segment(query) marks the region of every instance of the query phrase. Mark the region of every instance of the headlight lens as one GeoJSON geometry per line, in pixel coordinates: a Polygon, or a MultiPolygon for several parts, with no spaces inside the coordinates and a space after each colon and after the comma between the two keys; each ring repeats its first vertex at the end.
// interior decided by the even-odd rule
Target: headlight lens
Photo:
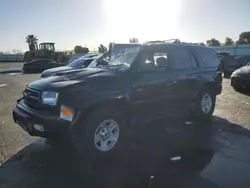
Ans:
{"type": "Polygon", "coordinates": [[[235,72],[233,72],[231,76],[232,78],[232,76],[236,76],[238,74],[235,72]]]}
{"type": "Polygon", "coordinates": [[[57,104],[58,97],[58,93],[57,92],[45,91],[43,92],[42,93],[42,103],[45,104],[49,105],[54,106],[57,104]]]}

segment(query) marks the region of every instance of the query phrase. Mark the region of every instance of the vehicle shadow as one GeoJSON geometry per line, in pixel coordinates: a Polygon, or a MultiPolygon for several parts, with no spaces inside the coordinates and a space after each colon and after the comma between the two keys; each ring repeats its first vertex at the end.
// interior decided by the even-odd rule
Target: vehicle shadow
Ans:
{"type": "Polygon", "coordinates": [[[110,160],[100,161],[95,164],[86,164],[84,160],[76,154],[75,150],[67,142],[60,145],[50,145],[46,143],[44,139],[40,139],[22,150],[6,162],[0,169],[0,184],[7,188],[18,187],[23,187],[27,188],[36,187],[58,187],[62,188],[71,187],[90,187],[88,188],[105,187],[113,188],[122,187],[149,187],[150,181],[150,177],[154,175],[154,179],[152,188],[161,187],[218,187],[216,184],[201,177],[200,172],[208,166],[218,148],[214,148],[213,141],[214,134],[223,131],[231,131],[245,134],[249,136],[250,134],[248,130],[239,125],[233,124],[224,119],[218,117],[214,117],[212,123],[208,124],[201,122],[199,124],[189,123],[170,122],[166,120],[147,126],[160,126],[157,132],[153,131],[141,132],[141,139],[137,140],[136,144],[131,146],[123,155],[115,156],[110,160]],[[195,148],[191,148],[187,143],[187,138],[191,138],[191,145],[195,143],[195,148]],[[178,161],[170,161],[173,156],[179,156],[182,158],[178,161]],[[183,144],[188,147],[179,147],[183,144]]]}

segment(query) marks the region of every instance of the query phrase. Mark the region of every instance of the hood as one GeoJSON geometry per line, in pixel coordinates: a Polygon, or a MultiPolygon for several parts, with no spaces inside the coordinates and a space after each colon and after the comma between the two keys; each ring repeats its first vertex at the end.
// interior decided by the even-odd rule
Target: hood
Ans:
{"type": "Polygon", "coordinates": [[[235,71],[236,74],[244,75],[245,74],[250,74],[250,66],[244,66],[240,68],[235,71]]]}
{"type": "Polygon", "coordinates": [[[42,72],[42,73],[41,77],[46,77],[51,76],[57,73],[71,70],[74,68],[67,66],[62,66],[64,67],[60,67],[48,69],[42,72]]]}
{"type": "Polygon", "coordinates": [[[67,87],[71,86],[73,84],[86,82],[87,80],[98,77],[104,77],[113,76],[118,72],[116,71],[112,71],[108,69],[91,68],[87,68],[85,69],[75,70],[74,74],[65,74],[61,76],[53,76],[46,78],[41,79],[33,82],[28,85],[28,87],[32,89],[41,90],[56,91],[61,89],[67,87]]]}

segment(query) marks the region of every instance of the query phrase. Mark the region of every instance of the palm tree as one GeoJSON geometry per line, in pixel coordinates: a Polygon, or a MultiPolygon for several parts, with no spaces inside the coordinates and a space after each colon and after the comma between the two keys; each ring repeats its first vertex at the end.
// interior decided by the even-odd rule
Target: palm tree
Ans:
{"type": "Polygon", "coordinates": [[[139,39],[134,37],[132,38],[130,38],[129,41],[131,43],[139,43],[139,39]]]}
{"type": "Polygon", "coordinates": [[[26,38],[26,42],[27,42],[29,46],[29,50],[34,50],[38,49],[37,43],[38,41],[37,36],[36,36],[32,34],[33,35],[28,35],[26,38]]]}
{"type": "Polygon", "coordinates": [[[107,47],[106,47],[102,44],[100,44],[100,46],[98,48],[99,53],[106,53],[107,51],[107,47]]]}

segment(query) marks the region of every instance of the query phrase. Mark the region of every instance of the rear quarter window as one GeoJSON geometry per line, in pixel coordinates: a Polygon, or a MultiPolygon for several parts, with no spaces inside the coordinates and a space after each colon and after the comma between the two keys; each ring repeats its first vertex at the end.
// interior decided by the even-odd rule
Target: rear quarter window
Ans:
{"type": "Polygon", "coordinates": [[[217,53],[213,49],[207,48],[199,48],[196,50],[204,63],[206,67],[218,67],[219,65],[219,59],[217,53]]]}
{"type": "Polygon", "coordinates": [[[170,64],[172,64],[172,68],[175,69],[180,70],[189,69],[193,68],[195,61],[194,63],[191,55],[189,51],[190,50],[188,50],[184,48],[178,48],[180,49],[176,49],[172,51],[172,56],[173,62],[170,64]]]}

